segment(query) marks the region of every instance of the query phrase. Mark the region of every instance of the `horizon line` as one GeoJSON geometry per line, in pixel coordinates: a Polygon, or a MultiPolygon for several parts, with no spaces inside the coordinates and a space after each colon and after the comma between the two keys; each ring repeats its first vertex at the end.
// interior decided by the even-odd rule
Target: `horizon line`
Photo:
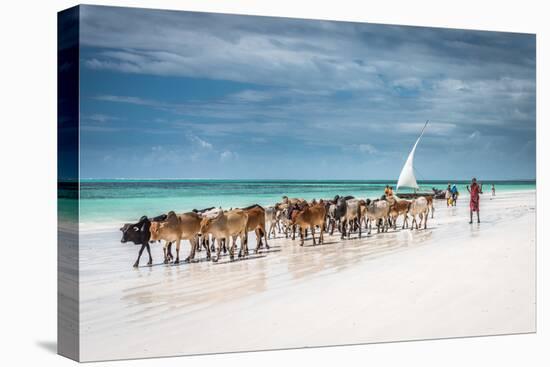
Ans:
{"type": "MultiPolygon", "coordinates": [[[[192,181],[209,180],[219,181],[228,180],[237,180],[260,181],[278,181],[282,180],[295,181],[393,181],[397,182],[397,179],[380,178],[372,179],[342,178],[335,179],[329,178],[210,178],[206,177],[200,178],[195,177],[191,178],[182,177],[178,178],[137,178],[119,177],[115,178],[111,177],[102,177],[98,178],[89,177],[85,178],[80,178],[80,180],[104,180],[125,181],[136,180],[159,181],[194,180],[192,181]]],[[[510,178],[488,179],[476,178],[480,181],[536,181],[536,178],[510,178]]],[[[437,181],[469,181],[473,178],[436,178],[432,179],[420,179],[416,182],[437,181]]]]}

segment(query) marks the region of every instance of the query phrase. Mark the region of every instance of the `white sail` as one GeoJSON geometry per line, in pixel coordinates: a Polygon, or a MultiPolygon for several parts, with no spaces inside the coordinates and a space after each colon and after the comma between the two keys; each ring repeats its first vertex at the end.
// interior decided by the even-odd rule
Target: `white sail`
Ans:
{"type": "Polygon", "coordinates": [[[427,120],[422,130],[420,135],[416,141],[401,171],[398,181],[396,189],[397,190],[402,187],[406,187],[415,189],[419,189],[414,172],[414,164],[413,164],[415,152],[418,144],[421,138],[428,123],[427,120]]]}

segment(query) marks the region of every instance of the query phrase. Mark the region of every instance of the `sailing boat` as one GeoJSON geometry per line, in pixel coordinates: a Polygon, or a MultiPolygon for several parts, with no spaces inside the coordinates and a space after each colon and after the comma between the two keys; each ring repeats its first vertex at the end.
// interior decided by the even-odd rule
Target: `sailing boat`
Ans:
{"type": "Polygon", "coordinates": [[[414,194],[408,193],[400,193],[399,196],[404,198],[417,196],[416,192],[419,188],[414,172],[414,157],[416,149],[421,139],[428,124],[427,120],[420,134],[408,156],[408,157],[401,171],[396,188],[397,193],[400,188],[410,188],[414,189],[414,194]]]}

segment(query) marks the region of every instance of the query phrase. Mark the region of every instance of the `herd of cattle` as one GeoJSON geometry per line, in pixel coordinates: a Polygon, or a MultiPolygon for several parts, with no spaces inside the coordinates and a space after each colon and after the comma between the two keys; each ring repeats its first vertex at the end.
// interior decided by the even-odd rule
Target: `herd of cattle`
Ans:
{"type": "Polygon", "coordinates": [[[318,243],[322,245],[325,231],[332,235],[336,229],[341,233],[341,239],[350,239],[354,232],[361,238],[363,226],[370,234],[374,222],[378,231],[386,232],[390,226],[396,229],[398,217],[403,216],[402,229],[408,228],[409,216],[412,220],[410,228],[427,228],[428,214],[434,212],[432,196],[421,196],[411,200],[405,200],[394,195],[374,200],[366,199],[357,199],[351,196],[341,197],[337,195],[331,200],[313,200],[309,202],[303,199],[283,197],[282,201],[271,206],[263,207],[257,204],[244,208],[225,210],[215,207],[178,214],[172,211],[166,214],[150,219],[144,215],[137,223],[129,223],[120,228],[122,232],[122,243],[130,242],[141,246],[134,268],[138,266],[143,252],[146,248],[149,256],[148,266],[152,264],[150,243],[163,240],[164,263],[179,263],[180,240],[189,240],[191,247],[190,254],[184,261],[194,260],[195,252],[205,248],[207,261],[211,259],[211,252],[217,251],[213,261],[218,261],[222,250],[229,253],[230,259],[234,261],[237,239],[241,241],[238,257],[248,256],[248,233],[253,231],[256,235],[256,254],[264,247],[269,250],[268,239],[275,236],[277,231],[294,240],[297,229],[300,235],[300,245],[303,246],[309,231],[316,246],[315,234],[318,230],[318,243]],[[176,259],[171,252],[171,246],[176,243],[176,259]]]}

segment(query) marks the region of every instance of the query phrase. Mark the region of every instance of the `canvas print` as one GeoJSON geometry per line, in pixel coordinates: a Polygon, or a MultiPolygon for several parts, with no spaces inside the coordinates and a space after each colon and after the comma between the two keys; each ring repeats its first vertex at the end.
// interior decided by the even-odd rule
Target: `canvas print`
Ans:
{"type": "Polygon", "coordinates": [[[536,178],[536,36],[531,34],[129,8],[80,5],[58,14],[58,304],[59,354],[82,361],[188,355],[536,332],[535,254],[536,178]]]}

